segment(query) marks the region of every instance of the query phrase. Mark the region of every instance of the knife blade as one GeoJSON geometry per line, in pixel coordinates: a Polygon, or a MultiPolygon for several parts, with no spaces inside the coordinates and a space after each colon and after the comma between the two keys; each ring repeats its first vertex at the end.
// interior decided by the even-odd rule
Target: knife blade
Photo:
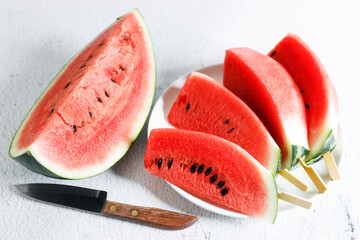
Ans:
{"type": "Polygon", "coordinates": [[[24,194],[35,199],[55,204],[87,211],[100,214],[104,216],[118,218],[169,230],[178,230],[186,228],[192,225],[197,221],[197,217],[161,209],[148,207],[138,206],[120,203],[107,200],[107,192],[105,191],[91,189],[73,186],[57,184],[39,183],[33,183],[29,184],[25,184],[15,185],[17,189],[24,194]]]}

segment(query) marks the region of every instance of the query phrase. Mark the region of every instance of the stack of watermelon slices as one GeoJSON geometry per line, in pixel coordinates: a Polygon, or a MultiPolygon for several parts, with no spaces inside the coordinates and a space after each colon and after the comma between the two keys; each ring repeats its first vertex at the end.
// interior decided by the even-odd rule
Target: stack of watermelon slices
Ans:
{"type": "Polygon", "coordinates": [[[162,178],[201,199],[223,208],[271,221],[275,221],[277,205],[277,194],[274,180],[281,158],[281,167],[290,170],[297,166],[299,157],[309,164],[319,161],[324,152],[331,152],[335,147],[338,124],[338,108],[335,90],[318,58],[300,38],[293,34],[289,34],[267,56],[247,48],[227,49],[224,65],[224,86],[207,76],[194,72],[189,75],[185,84],[173,105],[168,116],[168,121],[174,126],[183,130],[173,130],[169,129],[153,130],[150,135],[145,157],[145,167],[151,173],[162,178]],[[257,208],[260,203],[263,207],[257,208]]]}
{"type": "Polygon", "coordinates": [[[174,126],[178,128],[183,129],[203,132],[215,135],[228,140],[242,147],[275,176],[280,166],[279,162],[281,155],[279,148],[261,121],[257,116],[244,102],[215,80],[201,73],[194,72],[189,75],[184,86],[172,107],[168,116],[168,121],[174,126]]]}
{"type": "Polygon", "coordinates": [[[315,54],[305,43],[301,38],[294,34],[290,33],[279,42],[276,46],[269,54],[272,58],[284,66],[291,76],[298,87],[302,95],[306,109],[306,114],[308,138],[310,148],[310,152],[306,160],[307,164],[312,164],[320,160],[324,153],[333,151],[335,147],[339,123],[338,113],[339,114],[337,94],[333,85],[323,65],[315,54]]]}

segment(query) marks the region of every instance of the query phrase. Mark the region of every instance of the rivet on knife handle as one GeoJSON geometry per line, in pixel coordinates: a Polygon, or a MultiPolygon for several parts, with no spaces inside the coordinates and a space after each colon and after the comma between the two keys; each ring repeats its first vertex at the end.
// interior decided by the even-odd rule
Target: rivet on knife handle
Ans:
{"type": "Polygon", "coordinates": [[[109,201],[106,202],[102,215],[111,217],[115,217],[134,221],[140,223],[152,226],[166,229],[171,230],[178,230],[183,229],[192,225],[197,221],[196,217],[166,210],[155,208],[136,206],[109,201]]]}

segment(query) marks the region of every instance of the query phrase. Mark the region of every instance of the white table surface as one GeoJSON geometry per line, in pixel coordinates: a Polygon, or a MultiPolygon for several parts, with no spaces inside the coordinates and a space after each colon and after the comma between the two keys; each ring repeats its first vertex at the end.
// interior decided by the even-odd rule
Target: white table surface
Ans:
{"type": "Polygon", "coordinates": [[[360,239],[360,201],[359,184],[360,126],[359,76],[360,60],[360,1],[223,1],[128,1],[40,1],[0,0],[0,135],[0,239],[360,239]],[[345,155],[341,169],[341,180],[332,183],[327,192],[315,200],[311,211],[299,208],[279,214],[274,225],[254,219],[235,219],[214,214],[198,207],[182,198],[162,180],[147,173],[144,169],[143,160],[146,144],[146,126],[125,157],[107,172],[89,179],[73,181],[51,179],[29,171],[8,157],[8,148],[13,135],[24,117],[37,98],[64,64],[89,41],[117,18],[136,7],[141,11],[150,30],[156,55],[157,69],[157,85],[155,99],[178,77],[194,69],[222,62],[225,50],[233,47],[248,46],[266,54],[289,30],[297,33],[313,48],[323,62],[337,89],[340,101],[342,122],[344,127],[345,145],[345,155]],[[132,204],[157,207],[196,215],[200,220],[190,228],[179,231],[166,231],[37,202],[23,196],[16,191],[13,184],[32,182],[62,183],[106,190],[109,199],[132,204]]]}

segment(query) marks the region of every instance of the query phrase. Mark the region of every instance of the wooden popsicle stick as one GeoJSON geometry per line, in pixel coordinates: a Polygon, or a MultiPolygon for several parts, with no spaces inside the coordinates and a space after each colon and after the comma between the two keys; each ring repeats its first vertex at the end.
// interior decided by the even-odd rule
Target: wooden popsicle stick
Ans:
{"type": "Polygon", "coordinates": [[[323,154],[323,156],[324,160],[329,173],[329,175],[332,180],[336,180],[340,179],[340,177],[338,169],[333,155],[331,152],[327,152],[323,154]]]}
{"type": "Polygon", "coordinates": [[[301,190],[305,192],[309,189],[309,186],[296,177],[286,169],[281,169],[278,171],[279,175],[280,175],[291,183],[295,186],[301,190]]]}
{"type": "Polygon", "coordinates": [[[282,193],[278,193],[278,198],[289,203],[302,207],[308,209],[310,209],[312,205],[312,204],[313,203],[308,200],[301,197],[299,197],[290,193],[284,192],[280,192],[282,193]]]}
{"type": "Polygon", "coordinates": [[[327,189],[325,184],[321,177],[319,175],[315,170],[313,167],[311,167],[307,166],[303,160],[299,158],[298,160],[303,168],[311,179],[312,181],[318,189],[320,193],[324,193],[327,189]]]}

